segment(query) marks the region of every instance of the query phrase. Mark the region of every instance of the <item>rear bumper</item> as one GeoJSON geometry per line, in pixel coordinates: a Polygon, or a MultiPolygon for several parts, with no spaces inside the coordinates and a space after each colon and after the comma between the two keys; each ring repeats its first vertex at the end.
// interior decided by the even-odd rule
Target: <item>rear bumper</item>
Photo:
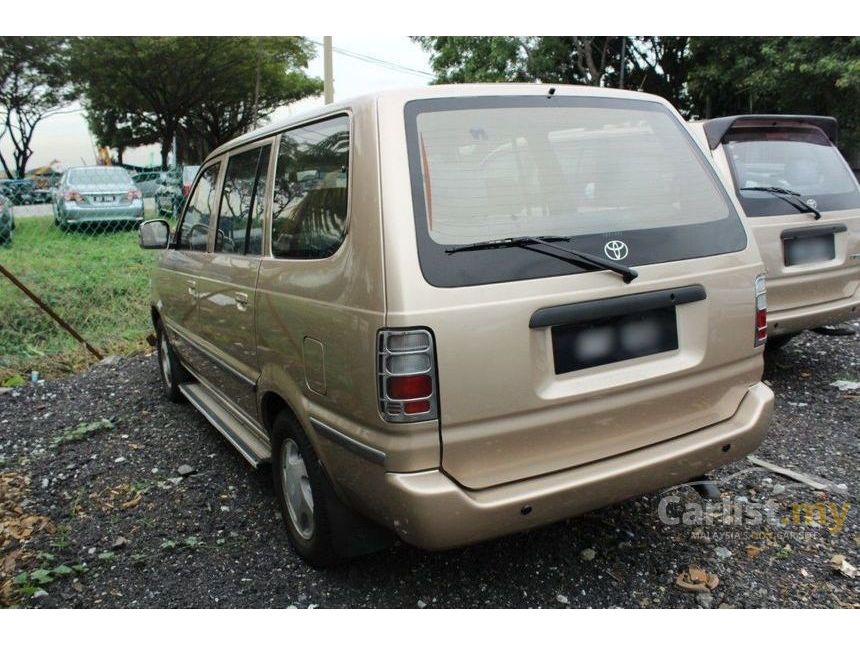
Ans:
{"type": "Polygon", "coordinates": [[[70,223],[81,223],[115,221],[135,221],[142,220],[144,216],[144,208],[141,200],[127,206],[106,208],[102,207],[76,207],[72,208],[66,207],[62,210],[62,215],[65,220],[70,223]]]}
{"type": "Polygon", "coordinates": [[[860,317],[860,290],[851,297],[828,302],[774,312],[768,311],[768,336],[776,336],[790,334],[825,325],[838,323],[860,317]]]}
{"type": "Polygon", "coordinates": [[[652,446],[559,472],[477,491],[462,488],[439,470],[410,473],[385,473],[384,494],[374,499],[376,519],[395,530],[404,541],[425,549],[445,549],[476,542],[548,524],[668,486],[687,481],[719,466],[738,459],[754,450],[764,438],[773,407],[774,394],[766,385],[759,383],[750,388],[734,415],[725,421],[652,446]],[[524,515],[524,507],[532,509],[524,515]]]}

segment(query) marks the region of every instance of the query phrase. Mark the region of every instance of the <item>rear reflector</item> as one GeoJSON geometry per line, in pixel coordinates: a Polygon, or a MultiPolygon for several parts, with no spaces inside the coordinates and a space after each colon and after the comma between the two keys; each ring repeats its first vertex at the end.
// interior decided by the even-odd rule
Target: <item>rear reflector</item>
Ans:
{"type": "Polygon", "coordinates": [[[403,404],[403,411],[407,414],[417,414],[429,412],[431,408],[430,402],[426,400],[422,401],[417,401],[407,402],[403,404]]]}
{"type": "Polygon", "coordinates": [[[767,313],[766,282],[765,275],[756,276],[755,283],[755,324],[754,345],[757,346],[763,345],[767,339],[767,313]]]}
{"type": "Polygon", "coordinates": [[[438,403],[436,381],[435,359],[432,334],[426,329],[387,329],[378,331],[378,360],[377,369],[379,385],[380,412],[385,420],[391,422],[410,422],[438,419],[438,403]]]}
{"type": "Polygon", "coordinates": [[[413,376],[392,376],[387,379],[387,393],[390,398],[399,400],[418,399],[429,397],[432,393],[432,381],[430,377],[426,375],[417,375],[413,376]]]}

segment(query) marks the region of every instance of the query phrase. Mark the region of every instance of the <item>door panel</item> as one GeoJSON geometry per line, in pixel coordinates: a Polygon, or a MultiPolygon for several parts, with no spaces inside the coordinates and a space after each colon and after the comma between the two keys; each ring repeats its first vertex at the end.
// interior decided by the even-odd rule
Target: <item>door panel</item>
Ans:
{"type": "Polygon", "coordinates": [[[199,340],[206,360],[200,370],[201,376],[253,418],[257,418],[256,401],[254,387],[259,374],[256,356],[256,335],[255,330],[256,308],[255,290],[260,258],[214,254],[206,260],[199,286],[199,312],[201,327],[199,340]]]}
{"type": "Polygon", "coordinates": [[[222,185],[218,219],[213,242],[213,253],[208,256],[202,269],[199,291],[200,348],[205,359],[200,375],[236,405],[243,412],[254,419],[258,418],[255,387],[259,376],[256,331],[256,295],[257,277],[261,260],[263,224],[266,207],[265,193],[267,185],[271,144],[266,144],[238,152],[229,158],[222,185]]]}
{"type": "Polygon", "coordinates": [[[165,254],[155,275],[162,304],[161,315],[167,326],[171,342],[183,360],[193,368],[197,365],[187,339],[191,335],[196,324],[197,312],[197,285],[201,269],[203,265],[201,253],[169,249],[165,254]]]}
{"type": "Polygon", "coordinates": [[[214,163],[207,167],[201,174],[190,195],[188,205],[170,248],[165,253],[159,269],[156,273],[156,282],[163,306],[161,313],[171,332],[171,341],[185,363],[195,370],[201,369],[202,362],[198,352],[194,351],[194,339],[198,333],[199,318],[198,301],[201,278],[208,256],[207,250],[210,224],[217,204],[217,184],[221,163],[214,163]]]}

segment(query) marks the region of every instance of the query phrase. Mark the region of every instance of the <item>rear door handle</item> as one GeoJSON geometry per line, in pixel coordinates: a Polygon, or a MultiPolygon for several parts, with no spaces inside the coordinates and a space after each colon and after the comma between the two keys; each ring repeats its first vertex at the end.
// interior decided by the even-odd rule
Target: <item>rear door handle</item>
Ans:
{"type": "Polygon", "coordinates": [[[196,300],[197,296],[197,284],[196,280],[187,280],[187,292],[192,298],[196,300]]]}
{"type": "Polygon", "coordinates": [[[243,292],[235,292],[236,307],[240,311],[246,311],[248,302],[248,295],[243,292]]]}

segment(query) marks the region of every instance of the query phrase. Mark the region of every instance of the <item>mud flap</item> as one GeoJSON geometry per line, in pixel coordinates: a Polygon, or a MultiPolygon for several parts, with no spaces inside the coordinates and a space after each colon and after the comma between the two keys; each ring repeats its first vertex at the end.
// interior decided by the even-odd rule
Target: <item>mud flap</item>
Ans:
{"type": "Polygon", "coordinates": [[[339,497],[322,463],[318,462],[324,477],[324,488],[323,492],[332,532],[332,546],[338,556],[345,558],[352,558],[384,550],[395,544],[396,538],[392,532],[364,517],[346,505],[339,497]]]}

